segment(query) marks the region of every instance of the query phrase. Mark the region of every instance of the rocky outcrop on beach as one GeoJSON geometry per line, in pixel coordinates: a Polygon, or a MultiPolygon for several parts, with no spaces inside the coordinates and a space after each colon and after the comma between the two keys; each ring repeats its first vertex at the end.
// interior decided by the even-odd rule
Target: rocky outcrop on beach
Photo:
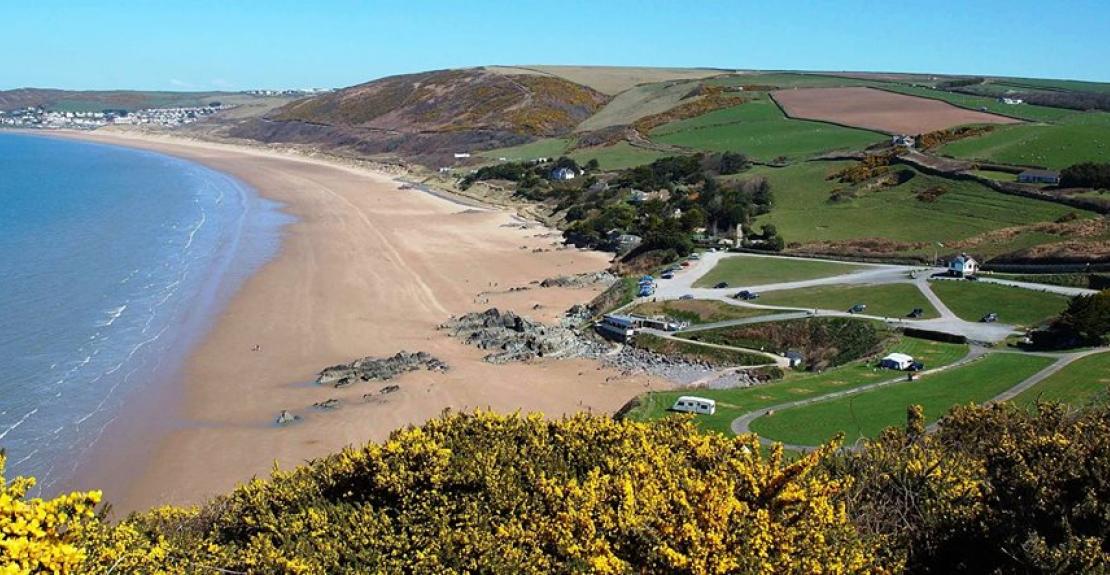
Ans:
{"type": "Polygon", "coordinates": [[[563,326],[551,326],[530,320],[511,311],[502,311],[496,308],[491,308],[484,311],[453,317],[439,327],[469,344],[492,352],[483,359],[488,362],[497,364],[518,361],[526,361],[539,358],[598,357],[603,351],[603,347],[598,343],[584,336],[578,331],[563,326]]]}
{"type": "Polygon", "coordinates": [[[275,419],[275,423],[281,426],[284,426],[300,421],[301,417],[292,413],[287,410],[282,410],[279,414],[277,418],[275,419]]]}
{"type": "Polygon", "coordinates": [[[575,304],[565,312],[563,318],[560,318],[560,326],[567,328],[576,328],[581,326],[588,322],[597,314],[597,310],[587,304],[575,304]]]}
{"type": "Polygon", "coordinates": [[[545,288],[556,287],[564,287],[575,288],[590,287],[596,285],[601,285],[607,287],[617,282],[620,278],[608,271],[601,271],[597,272],[590,272],[544,279],[540,282],[540,286],[545,288]]]}
{"type": "Polygon", "coordinates": [[[338,388],[347,386],[360,381],[380,381],[389,380],[401,374],[422,369],[433,371],[445,371],[449,368],[445,363],[425,352],[411,352],[401,351],[393,356],[383,358],[367,357],[347,363],[325,368],[316,379],[317,384],[334,386],[338,388]]]}

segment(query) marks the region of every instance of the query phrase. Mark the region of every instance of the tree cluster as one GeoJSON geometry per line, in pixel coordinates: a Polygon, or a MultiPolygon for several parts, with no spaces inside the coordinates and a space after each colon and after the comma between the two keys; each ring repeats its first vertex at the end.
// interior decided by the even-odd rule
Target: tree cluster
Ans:
{"type": "MultiPolygon", "coordinates": [[[[770,185],[764,177],[740,180],[719,178],[747,168],[751,163],[740,153],[663,157],[651,163],[622,171],[610,182],[607,192],[588,193],[584,190],[568,192],[558,209],[563,210],[570,224],[565,232],[566,239],[578,245],[607,248],[609,230],[615,230],[640,236],[643,240],[638,251],[672,250],[681,257],[694,249],[693,232],[703,228],[712,233],[722,233],[750,223],[754,217],[769,212],[774,201],[770,185]],[[626,195],[629,189],[649,194],[663,192],[634,206],[626,195]]],[[[758,244],[771,249],[780,248],[785,242],[773,233],[758,244]]],[[[753,234],[752,239],[761,240],[761,236],[753,234]]]]}
{"type": "Polygon", "coordinates": [[[1033,333],[1033,347],[1044,349],[1059,349],[1075,347],[1105,345],[1110,344],[1110,290],[1103,290],[1096,294],[1087,296],[1076,296],[1070,301],[1067,309],[1045,329],[1033,333]]]}
{"type": "Polygon", "coordinates": [[[1084,162],[1064,168],[1060,174],[1060,187],[1078,187],[1102,189],[1110,189],[1110,163],[1102,163],[1084,162]]]}

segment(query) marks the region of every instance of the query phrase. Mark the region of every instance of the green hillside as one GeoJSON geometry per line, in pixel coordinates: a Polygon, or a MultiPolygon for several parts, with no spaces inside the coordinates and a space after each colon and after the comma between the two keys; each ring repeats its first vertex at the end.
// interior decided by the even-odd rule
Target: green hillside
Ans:
{"type": "Polygon", "coordinates": [[[672,122],[653,130],[650,136],[653,141],[676,146],[709,151],[740,151],[755,159],[767,161],[783,156],[789,159],[801,159],[832,150],[857,150],[886,139],[886,136],[868,131],[842,127],[824,123],[786,118],[778,106],[765,97],[735,107],[716,111],[691,119],[672,122]]]}
{"type": "Polygon", "coordinates": [[[957,158],[1059,169],[1081,162],[1110,162],[1110,113],[1100,112],[1070,113],[1057,124],[1031,124],[1002,126],[984,135],[957,141],[940,148],[939,153],[957,158]]]}

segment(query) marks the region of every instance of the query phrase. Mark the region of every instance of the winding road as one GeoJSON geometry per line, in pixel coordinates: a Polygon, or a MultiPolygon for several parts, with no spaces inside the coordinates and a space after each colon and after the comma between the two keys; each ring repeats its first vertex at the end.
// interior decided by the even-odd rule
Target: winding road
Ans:
{"type": "MultiPolygon", "coordinates": [[[[677,273],[673,279],[660,281],[653,299],[674,301],[689,294],[696,299],[720,301],[734,306],[776,311],[766,315],[695,325],[680,332],[689,333],[726,327],[820,316],[865,318],[966,336],[972,344],[967,355],[952,364],[921,372],[925,376],[965,366],[991,353],[1021,353],[1010,351],[994,351],[978,342],[990,345],[1018,332],[1010,324],[969,322],[957,317],[933,291],[929,283],[931,276],[947,270],[940,268],[883,264],[862,264],[865,268],[851,273],[798,281],[746,286],[731,286],[723,289],[693,287],[694,283],[717,265],[722,259],[734,257],[773,258],[777,256],[717,252],[702,254],[701,259],[677,273]],[[892,319],[864,314],[852,314],[839,310],[799,310],[795,308],[763,305],[735,299],[731,297],[737,290],[746,289],[761,293],[773,291],[832,285],[875,285],[912,282],[939,313],[939,318],[923,320],[892,319]]],[[[750,426],[753,421],[770,413],[859,394],[908,381],[903,373],[893,378],[819,396],[769,406],[743,414],[732,421],[730,427],[734,434],[751,433],[750,426]]],[[[1101,348],[1069,353],[1033,353],[1041,356],[1058,358],[1052,364],[992,398],[987,403],[1010,400],[1081,358],[1110,350],[1101,348]]],[[[1094,294],[1095,290],[1038,284],[982,277],[979,281],[1069,296],[1094,294]]],[[[766,355],[782,366],[783,358],[757,350],[697,342],[656,330],[647,330],[654,335],[685,342],[766,355]]],[[[812,451],[820,446],[783,444],[786,449],[803,452],[812,451]]],[[[778,442],[760,436],[761,443],[768,446],[778,442]]],[[[634,305],[648,299],[642,298],[628,305],[634,305]]],[[[932,431],[937,426],[935,421],[928,429],[932,431]]],[[[807,258],[811,261],[834,261],[807,258]]]]}

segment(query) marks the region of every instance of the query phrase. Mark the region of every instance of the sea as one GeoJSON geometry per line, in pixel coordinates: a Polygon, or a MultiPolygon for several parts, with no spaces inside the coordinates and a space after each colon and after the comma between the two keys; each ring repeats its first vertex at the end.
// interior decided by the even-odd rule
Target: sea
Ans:
{"type": "Polygon", "coordinates": [[[110,145],[43,136],[0,132],[0,446],[7,454],[7,476],[36,476],[39,494],[49,495],[73,480],[75,471],[134,404],[156,402],[161,389],[178,383],[185,358],[244,280],[278,252],[282,229],[292,218],[237,179],[192,162],[161,154],[110,145]]]}

